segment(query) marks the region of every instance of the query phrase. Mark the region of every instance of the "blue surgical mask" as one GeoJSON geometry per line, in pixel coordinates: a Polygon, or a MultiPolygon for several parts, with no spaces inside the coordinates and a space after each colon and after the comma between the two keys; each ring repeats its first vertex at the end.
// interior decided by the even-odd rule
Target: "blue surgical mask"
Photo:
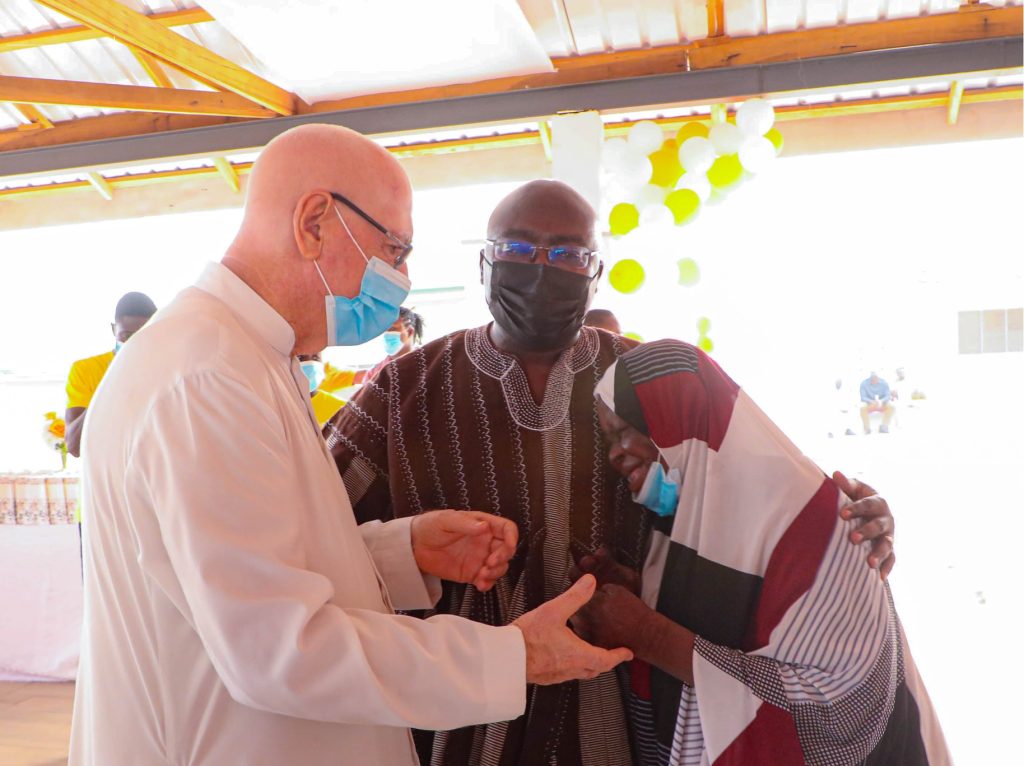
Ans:
{"type": "Polygon", "coordinates": [[[382,337],[385,350],[388,356],[393,356],[401,350],[403,345],[402,341],[401,332],[389,331],[384,333],[382,337]]]}
{"type": "Polygon", "coordinates": [[[124,344],[120,341],[115,341],[114,349],[113,352],[115,355],[120,351],[124,344]]]}
{"type": "Polygon", "coordinates": [[[328,292],[325,301],[327,324],[327,346],[346,346],[362,344],[378,336],[394,323],[399,315],[399,308],[409,294],[411,283],[409,278],[378,257],[368,258],[335,207],[335,213],[367,264],[363,275],[359,294],[353,298],[334,296],[315,260],[314,264],[328,292]]]}
{"type": "Polygon", "coordinates": [[[635,502],[646,507],[661,517],[669,517],[674,515],[677,507],[681,483],[678,470],[673,468],[667,475],[659,461],[654,461],[651,466],[640,491],[633,496],[635,502]]]}
{"type": "Polygon", "coordinates": [[[325,369],[323,361],[310,360],[300,362],[300,368],[308,380],[310,393],[315,392],[323,381],[325,377],[325,369]]]}

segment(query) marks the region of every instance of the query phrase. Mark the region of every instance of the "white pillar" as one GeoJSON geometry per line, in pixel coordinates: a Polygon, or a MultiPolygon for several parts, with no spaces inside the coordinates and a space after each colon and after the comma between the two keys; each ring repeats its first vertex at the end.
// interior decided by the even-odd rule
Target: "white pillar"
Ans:
{"type": "Polygon", "coordinates": [[[564,182],[576,189],[598,211],[600,203],[600,163],[603,138],[603,123],[597,111],[587,111],[554,116],[551,120],[552,175],[556,179],[564,182]]]}

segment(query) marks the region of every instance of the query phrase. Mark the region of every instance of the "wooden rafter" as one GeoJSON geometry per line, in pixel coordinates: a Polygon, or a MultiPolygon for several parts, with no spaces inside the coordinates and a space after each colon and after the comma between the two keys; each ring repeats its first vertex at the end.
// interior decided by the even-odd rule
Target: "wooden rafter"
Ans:
{"type": "Polygon", "coordinates": [[[32,104],[24,103],[16,103],[12,105],[29,121],[29,125],[20,126],[21,129],[52,129],[54,126],[53,122],[42,113],[37,107],[32,104]]]}
{"type": "MultiPolygon", "coordinates": [[[[31,49],[47,45],[71,43],[99,38],[108,36],[105,32],[86,26],[77,25],[12,36],[0,37],[0,53],[31,49]]],[[[190,9],[151,14],[146,17],[150,20],[168,28],[214,21],[213,17],[203,9],[197,7],[190,9]]]]}
{"type": "Polygon", "coordinates": [[[963,99],[965,89],[963,80],[957,79],[951,85],[948,98],[947,115],[947,123],[950,125],[955,125],[958,119],[960,107],[963,99]]]}
{"type": "Polygon", "coordinates": [[[134,47],[130,47],[131,52],[155,86],[163,88],[174,88],[173,84],[165,72],[161,67],[160,63],[146,52],[134,47]]]}
{"type": "Polygon", "coordinates": [[[214,157],[213,162],[214,166],[227,185],[236,193],[240,191],[240,179],[237,171],[234,165],[225,157],[214,157]]]}
{"type": "Polygon", "coordinates": [[[293,94],[250,72],[231,61],[177,34],[146,16],[122,5],[115,0],[35,0],[41,4],[92,28],[99,30],[122,43],[142,50],[158,60],[178,67],[201,77],[282,115],[294,114],[298,100],[293,94]]]}
{"type": "Polygon", "coordinates": [[[97,172],[90,172],[86,174],[87,182],[106,200],[113,201],[113,191],[108,181],[101,175],[97,172]]]}
{"type": "Polygon", "coordinates": [[[120,85],[15,77],[0,75],[0,101],[9,101],[22,103],[96,107],[122,110],[247,117],[272,117],[272,112],[234,93],[182,90],[142,86],[120,85]]]}
{"type": "Polygon", "coordinates": [[[725,35],[725,17],[724,0],[705,0],[707,12],[708,32],[708,38],[720,37],[725,35]]]}

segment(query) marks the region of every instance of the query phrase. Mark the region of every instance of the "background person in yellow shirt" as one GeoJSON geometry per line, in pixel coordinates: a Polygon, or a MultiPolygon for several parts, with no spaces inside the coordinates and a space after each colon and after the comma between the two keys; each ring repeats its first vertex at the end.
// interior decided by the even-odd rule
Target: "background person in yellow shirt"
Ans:
{"type": "Polygon", "coordinates": [[[68,452],[76,457],[80,457],[80,445],[85,413],[95,392],[120,346],[142,327],[157,310],[153,301],[143,293],[129,292],[120,298],[115,308],[114,322],[110,326],[115,340],[114,349],[98,355],[79,360],[73,363],[68,378],[66,387],[67,401],[65,417],[66,429],[66,441],[68,452]]]}

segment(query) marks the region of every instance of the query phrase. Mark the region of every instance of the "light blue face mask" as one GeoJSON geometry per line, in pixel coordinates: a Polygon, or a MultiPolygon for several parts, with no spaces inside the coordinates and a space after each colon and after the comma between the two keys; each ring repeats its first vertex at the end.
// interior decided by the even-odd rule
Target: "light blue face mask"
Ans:
{"type": "Polygon", "coordinates": [[[315,392],[323,381],[325,377],[325,369],[323,361],[310,360],[300,361],[300,368],[308,380],[310,393],[315,392]]]}
{"type": "Polygon", "coordinates": [[[392,331],[386,331],[382,337],[386,355],[392,356],[398,353],[402,348],[403,344],[400,332],[392,331]]]}
{"type": "Polygon", "coordinates": [[[120,351],[124,344],[120,341],[115,341],[114,349],[113,352],[115,355],[120,351]]]}
{"type": "Polygon", "coordinates": [[[681,483],[678,470],[673,468],[667,475],[660,461],[655,461],[651,465],[640,491],[635,494],[633,498],[635,502],[648,508],[661,517],[669,517],[674,515],[677,507],[681,483]]]}
{"type": "Polygon", "coordinates": [[[368,258],[335,206],[335,213],[367,264],[363,275],[359,294],[353,298],[333,295],[316,261],[314,265],[329,294],[325,296],[328,346],[348,346],[362,344],[380,335],[396,321],[399,315],[399,308],[409,294],[411,283],[406,276],[379,258],[368,258]]]}

